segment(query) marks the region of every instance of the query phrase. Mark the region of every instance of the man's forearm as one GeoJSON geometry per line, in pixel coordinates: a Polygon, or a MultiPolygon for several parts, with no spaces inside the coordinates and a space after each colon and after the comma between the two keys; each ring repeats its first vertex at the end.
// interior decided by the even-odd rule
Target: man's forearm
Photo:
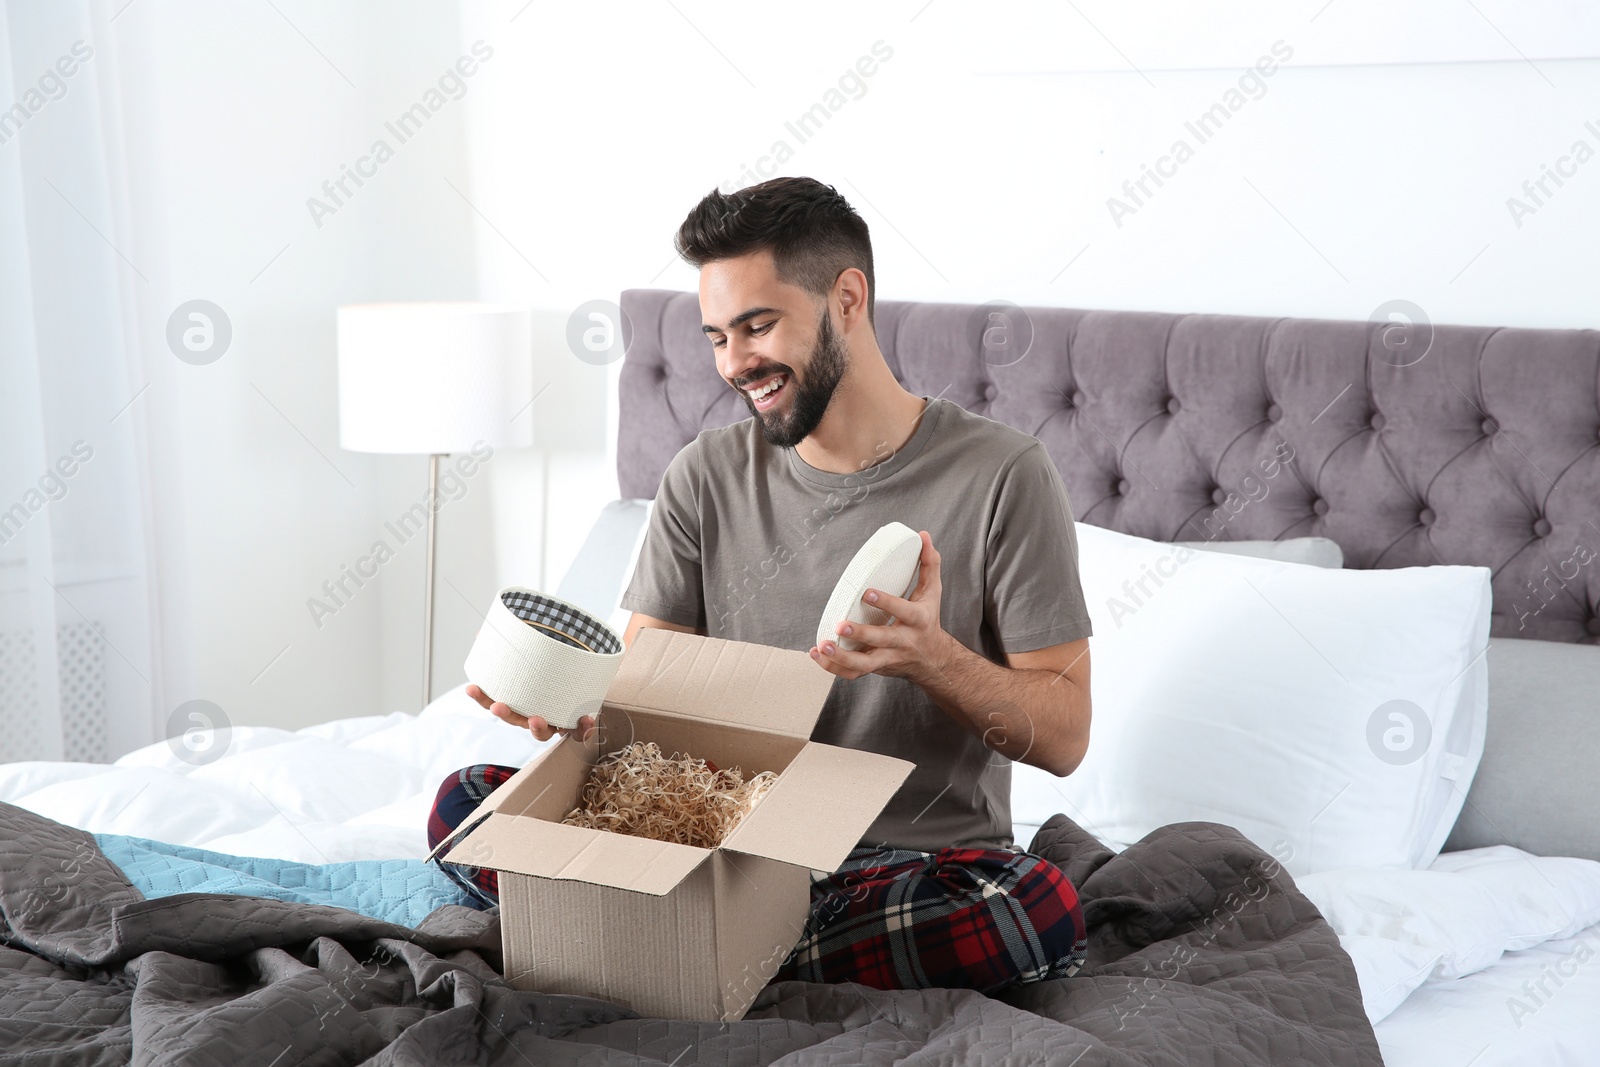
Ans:
{"type": "Polygon", "coordinates": [[[1062,775],[1070,774],[1081,761],[1087,749],[1089,733],[1089,694],[1061,672],[1013,668],[997,664],[963,646],[948,634],[945,652],[914,680],[940,708],[983,739],[988,747],[1008,757],[1062,775]]]}

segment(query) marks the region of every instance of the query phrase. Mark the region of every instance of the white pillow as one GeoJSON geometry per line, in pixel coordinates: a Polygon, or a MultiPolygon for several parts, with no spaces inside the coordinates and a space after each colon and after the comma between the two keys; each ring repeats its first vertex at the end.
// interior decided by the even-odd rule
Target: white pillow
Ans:
{"type": "Polygon", "coordinates": [[[1210,551],[1292,562],[1337,569],[1343,567],[1343,551],[1337,542],[1325,537],[1307,536],[1274,541],[1266,540],[1221,541],[1179,541],[1172,544],[1210,551]]]}
{"type": "Polygon", "coordinates": [[[1397,569],[1338,570],[1189,549],[1077,523],[1081,579],[1091,617],[1093,720],[1089,752],[1080,768],[1064,780],[1019,763],[1014,767],[1013,816],[1019,826],[1036,826],[1058,810],[1119,849],[1165,823],[1199,820],[1234,825],[1296,875],[1346,867],[1424,868],[1436,857],[1454,822],[1482,752],[1486,718],[1490,572],[1484,567],[1436,566],[1397,569]]]}

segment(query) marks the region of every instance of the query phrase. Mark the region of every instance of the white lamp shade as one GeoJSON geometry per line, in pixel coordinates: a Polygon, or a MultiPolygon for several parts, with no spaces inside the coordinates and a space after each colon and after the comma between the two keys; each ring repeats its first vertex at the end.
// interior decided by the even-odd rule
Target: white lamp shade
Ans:
{"type": "Polygon", "coordinates": [[[527,308],[483,303],[388,303],[338,307],[337,332],[341,447],[358,452],[423,454],[468,452],[478,441],[495,448],[529,447],[533,442],[533,383],[531,314],[527,308]]]}

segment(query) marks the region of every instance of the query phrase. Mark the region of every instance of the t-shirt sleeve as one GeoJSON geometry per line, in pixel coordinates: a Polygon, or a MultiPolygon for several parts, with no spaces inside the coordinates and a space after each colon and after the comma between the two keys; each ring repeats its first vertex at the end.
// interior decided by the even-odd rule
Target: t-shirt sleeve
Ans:
{"type": "Polygon", "coordinates": [[[669,622],[704,630],[706,626],[702,574],[700,515],[697,471],[699,452],[698,442],[691,442],[674,457],[664,474],[653,505],[641,550],[631,579],[618,606],[669,622]]]}
{"type": "Polygon", "coordinates": [[[1043,445],[1035,444],[1017,456],[1003,476],[997,494],[986,547],[985,618],[1006,654],[1032,651],[1085,638],[1093,633],[1079,575],[1078,554],[1074,520],[1064,483],[1043,445]]]}

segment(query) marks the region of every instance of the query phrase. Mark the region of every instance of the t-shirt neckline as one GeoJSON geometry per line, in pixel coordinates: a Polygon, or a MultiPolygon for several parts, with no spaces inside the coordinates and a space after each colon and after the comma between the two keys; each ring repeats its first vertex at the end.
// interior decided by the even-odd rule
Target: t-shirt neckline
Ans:
{"type": "Polygon", "coordinates": [[[812,466],[801,458],[795,448],[786,449],[792,472],[802,480],[827,488],[851,487],[860,484],[863,480],[877,483],[891,476],[909,464],[925,447],[935,432],[947,403],[942,397],[923,397],[926,403],[916,430],[900,449],[887,459],[856,472],[842,473],[823,471],[812,466]]]}

